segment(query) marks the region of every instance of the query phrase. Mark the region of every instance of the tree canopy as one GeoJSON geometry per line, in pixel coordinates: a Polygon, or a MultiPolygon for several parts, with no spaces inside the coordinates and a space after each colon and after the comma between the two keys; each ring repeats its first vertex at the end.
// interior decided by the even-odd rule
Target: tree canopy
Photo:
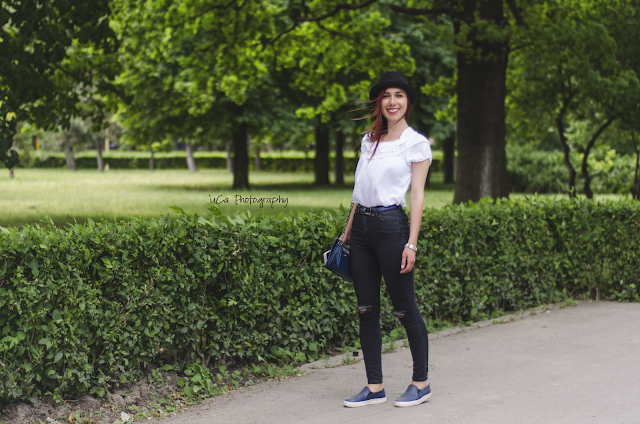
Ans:
{"type": "Polygon", "coordinates": [[[105,110],[99,94],[114,91],[113,79],[118,73],[117,61],[113,61],[112,55],[117,49],[118,43],[109,21],[111,10],[107,0],[91,0],[80,2],[71,2],[64,0],[10,0],[2,2],[0,9],[0,162],[11,169],[17,162],[17,152],[7,153],[12,145],[17,123],[23,121],[30,122],[42,128],[67,127],[72,116],[93,116],[98,124],[105,110]]]}
{"type": "MultiPolygon", "coordinates": [[[[453,135],[457,138],[457,164],[454,202],[509,196],[505,149],[506,139],[519,140],[548,137],[550,128],[564,150],[571,193],[579,166],[570,162],[569,153],[573,148],[584,154],[579,168],[585,180],[584,192],[590,196],[587,156],[609,130],[637,132],[639,53],[637,45],[639,0],[427,0],[382,2],[378,0],[142,0],[91,0],[78,5],[61,0],[3,1],[0,40],[0,162],[13,167],[18,157],[10,149],[17,122],[27,122],[41,128],[67,127],[71,117],[90,117],[97,127],[106,125],[105,116],[112,112],[130,142],[146,149],[154,142],[202,145],[231,139],[234,147],[234,188],[249,188],[247,143],[252,135],[268,140],[296,136],[306,140],[313,134],[327,162],[329,130],[340,141],[357,130],[351,103],[367,99],[368,89],[382,73],[391,69],[405,73],[421,96],[410,123],[448,143],[444,154],[453,162],[453,135]]],[[[316,179],[328,183],[326,165],[316,179]]]]}
{"type": "Polygon", "coordinates": [[[565,163],[569,176],[568,191],[574,196],[576,191],[576,166],[570,162],[570,153],[573,148],[583,152],[583,158],[580,169],[585,181],[584,192],[588,197],[592,197],[587,161],[590,152],[603,133],[616,121],[635,122],[640,102],[640,84],[637,63],[638,50],[637,43],[630,35],[638,31],[636,27],[639,5],[628,1],[603,2],[599,1],[563,1],[546,1],[547,8],[544,13],[537,14],[538,21],[531,30],[519,34],[518,42],[524,47],[512,54],[512,64],[510,71],[509,104],[516,132],[542,138],[542,133],[551,128],[555,130],[563,150],[565,163]],[[572,142],[567,138],[572,127],[583,127],[580,139],[572,142]],[[620,30],[621,26],[626,29],[623,34],[620,30]]]}

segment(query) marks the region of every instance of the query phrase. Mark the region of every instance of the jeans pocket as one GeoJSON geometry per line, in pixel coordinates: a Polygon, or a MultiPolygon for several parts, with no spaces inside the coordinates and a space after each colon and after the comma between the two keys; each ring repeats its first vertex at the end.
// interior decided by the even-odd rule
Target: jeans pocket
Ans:
{"type": "Polygon", "coordinates": [[[399,221],[399,216],[396,212],[396,209],[391,209],[393,210],[390,210],[379,212],[379,218],[382,222],[389,223],[398,223],[399,221]]]}

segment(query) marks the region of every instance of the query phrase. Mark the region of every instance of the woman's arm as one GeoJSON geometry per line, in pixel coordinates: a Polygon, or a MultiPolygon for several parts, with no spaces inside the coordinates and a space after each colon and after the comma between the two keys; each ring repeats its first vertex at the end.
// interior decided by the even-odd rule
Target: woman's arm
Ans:
{"type": "MultiPolygon", "coordinates": [[[[423,212],[424,200],[424,188],[430,164],[430,160],[425,160],[421,162],[414,162],[411,164],[412,168],[412,176],[410,196],[410,231],[408,243],[417,246],[418,236],[423,212]]],[[[416,252],[406,246],[403,251],[400,273],[409,273],[413,268],[415,261],[416,252]]]]}
{"type": "Polygon", "coordinates": [[[349,217],[348,222],[342,234],[339,238],[342,242],[348,245],[349,245],[350,239],[350,235],[352,226],[353,218],[355,213],[355,209],[357,205],[354,204],[352,208],[351,207],[351,212],[349,217]]]}

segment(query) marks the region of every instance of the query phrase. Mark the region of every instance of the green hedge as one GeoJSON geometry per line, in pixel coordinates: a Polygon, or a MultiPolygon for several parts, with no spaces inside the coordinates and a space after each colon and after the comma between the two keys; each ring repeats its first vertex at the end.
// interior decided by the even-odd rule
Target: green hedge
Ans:
{"type": "MultiPolygon", "coordinates": [[[[321,264],[322,253],[341,228],[346,210],[334,216],[329,213],[274,217],[250,215],[168,218],[113,223],[105,221],[59,229],[51,225],[25,227],[22,231],[0,229],[0,403],[50,392],[57,396],[77,395],[87,391],[100,394],[112,386],[139,378],[146,363],[162,360],[180,365],[204,358],[213,366],[233,359],[239,365],[264,361],[276,347],[313,356],[319,349],[334,344],[353,343],[357,338],[356,300],[351,286],[326,271],[321,264]]],[[[584,200],[544,201],[529,199],[425,210],[415,274],[418,303],[426,319],[469,320],[487,319],[509,311],[560,300],[568,296],[607,297],[622,301],[640,301],[640,204],[630,201],[597,203],[584,200]]],[[[382,313],[382,328],[387,332],[399,325],[385,296],[382,313]]]]}
{"type": "MultiPolygon", "coordinates": [[[[276,171],[289,172],[304,171],[309,172],[313,170],[313,158],[262,158],[262,169],[266,171],[276,171]]],[[[110,157],[105,155],[104,159],[111,169],[149,169],[149,158],[135,156],[127,157],[118,156],[110,157]]],[[[166,169],[187,169],[186,156],[174,156],[172,157],[162,157],[154,158],[154,168],[159,170],[166,169]]],[[[196,163],[199,168],[208,169],[226,169],[226,158],[212,156],[196,157],[196,163]]],[[[38,159],[33,162],[33,168],[66,168],[66,161],[64,157],[50,156],[42,159],[38,159]]],[[[95,156],[83,156],[76,158],[76,169],[97,169],[97,160],[95,156]]],[[[347,158],[345,162],[345,172],[355,172],[354,158],[347,158]]],[[[252,157],[249,164],[252,171],[256,168],[252,157]]]]}
{"type": "MultiPolygon", "coordinates": [[[[288,154],[282,157],[267,155],[261,158],[262,170],[276,172],[312,172],[314,168],[314,157],[292,157],[288,154]]],[[[139,154],[142,152],[115,152],[103,154],[104,161],[109,164],[109,169],[149,169],[149,153],[139,154]]],[[[174,152],[167,154],[156,154],[154,161],[154,168],[159,170],[166,169],[187,169],[186,157],[184,152],[174,152]]],[[[204,169],[226,169],[226,158],[223,152],[197,152],[195,156],[197,167],[204,169]]],[[[39,154],[30,161],[32,168],[66,168],[66,160],[63,153],[54,153],[47,155],[39,154]]],[[[95,152],[78,153],[75,158],[77,169],[96,169],[98,164],[95,152]]],[[[345,173],[355,173],[356,158],[349,155],[344,158],[345,173]]],[[[434,156],[431,172],[440,172],[442,162],[438,151],[434,156]]],[[[252,156],[249,162],[250,169],[255,171],[255,162],[252,156]]],[[[334,170],[334,157],[330,161],[330,169],[334,170]]]]}

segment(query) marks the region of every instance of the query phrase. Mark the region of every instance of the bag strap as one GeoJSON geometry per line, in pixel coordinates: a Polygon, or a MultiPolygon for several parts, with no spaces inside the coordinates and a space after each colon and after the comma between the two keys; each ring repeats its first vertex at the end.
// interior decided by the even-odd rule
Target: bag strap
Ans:
{"type": "Polygon", "coordinates": [[[341,234],[338,238],[342,237],[344,234],[349,221],[354,204],[352,200],[349,212],[347,215],[342,233],[341,234]]]}

